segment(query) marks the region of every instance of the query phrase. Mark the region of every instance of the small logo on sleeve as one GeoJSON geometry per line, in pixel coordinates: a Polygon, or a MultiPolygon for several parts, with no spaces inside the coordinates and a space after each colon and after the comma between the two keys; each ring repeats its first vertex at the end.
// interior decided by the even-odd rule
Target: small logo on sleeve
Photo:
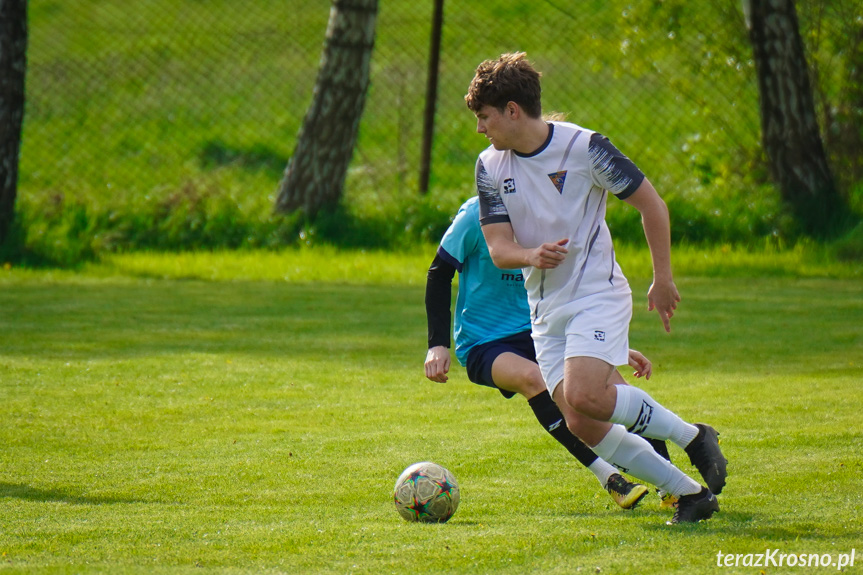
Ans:
{"type": "Polygon", "coordinates": [[[508,178],[503,181],[503,185],[502,190],[504,194],[511,194],[516,192],[515,180],[512,178],[508,178]]]}
{"type": "Polygon", "coordinates": [[[603,331],[599,330],[595,330],[594,333],[594,339],[597,341],[604,342],[606,338],[606,333],[603,331]]]}

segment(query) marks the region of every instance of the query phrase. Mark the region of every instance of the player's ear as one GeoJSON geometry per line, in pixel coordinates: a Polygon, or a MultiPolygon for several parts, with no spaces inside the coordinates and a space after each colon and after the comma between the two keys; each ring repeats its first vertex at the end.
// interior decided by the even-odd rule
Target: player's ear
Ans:
{"type": "Polygon", "coordinates": [[[517,119],[520,114],[520,107],[516,102],[510,101],[506,104],[505,113],[510,119],[517,119]]]}

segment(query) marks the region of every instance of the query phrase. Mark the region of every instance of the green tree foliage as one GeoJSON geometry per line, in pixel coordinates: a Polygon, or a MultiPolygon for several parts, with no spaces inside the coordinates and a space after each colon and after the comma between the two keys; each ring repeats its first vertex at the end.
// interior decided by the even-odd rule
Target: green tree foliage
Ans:
{"type": "Polygon", "coordinates": [[[810,0],[796,4],[801,24],[801,34],[807,48],[810,72],[823,138],[834,173],[841,190],[847,193],[853,191],[854,187],[863,185],[863,7],[858,0],[810,0]]]}
{"type": "MultiPolygon", "coordinates": [[[[697,4],[680,0],[655,0],[635,4],[625,10],[627,25],[621,44],[626,57],[616,63],[617,72],[661,79],[677,92],[681,114],[697,118],[703,129],[689,132],[683,145],[692,167],[693,185],[683,196],[701,197],[709,186],[718,204],[748,190],[753,194],[750,206],[781,208],[775,203],[777,196],[770,182],[767,160],[759,136],[759,113],[756,71],[743,3],[736,0],[714,0],[697,4]],[[713,96],[718,91],[732,104],[730,109],[717,107],[713,96]]],[[[842,202],[857,195],[853,193],[863,178],[863,49],[863,18],[858,0],[804,0],[798,3],[800,33],[804,43],[812,94],[818,113],[820,136],[837,181],[842,202]]],[[[785,210],[785,223],[775,219],[785,234],[807,226],[800,223],[811,211],[785,210]]]]}

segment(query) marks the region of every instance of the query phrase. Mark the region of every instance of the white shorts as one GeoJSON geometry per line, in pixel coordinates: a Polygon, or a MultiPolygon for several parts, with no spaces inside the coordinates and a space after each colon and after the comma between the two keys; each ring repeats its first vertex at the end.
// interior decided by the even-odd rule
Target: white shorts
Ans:
{"type": "Polygon", "coordinates": [[[629,347],[628,334],[632,313],[632,301],[631,292],[604,292],[585,297],[569,303],[532,326],[532,333],[538,363],[550,394],[554,395],[554,390],[563,379],[565,359],[573,357],[594,357],[615,366],[627,365],[629,347]]]}

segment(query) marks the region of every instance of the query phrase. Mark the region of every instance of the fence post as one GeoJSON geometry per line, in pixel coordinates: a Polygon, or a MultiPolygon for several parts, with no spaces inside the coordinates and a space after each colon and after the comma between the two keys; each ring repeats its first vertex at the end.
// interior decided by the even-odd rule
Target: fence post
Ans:
{"type": "Polygon", "coordinates": [[[420,162],[419,190],[424,196],[429,190],[429,180],[431,168],[431,157],[434,135],[434,125],[437,95],[443,16],[444,0],[434,0],[431,35],[431,41],[429,59],[422,142],[422,146],[420,162]]]}

